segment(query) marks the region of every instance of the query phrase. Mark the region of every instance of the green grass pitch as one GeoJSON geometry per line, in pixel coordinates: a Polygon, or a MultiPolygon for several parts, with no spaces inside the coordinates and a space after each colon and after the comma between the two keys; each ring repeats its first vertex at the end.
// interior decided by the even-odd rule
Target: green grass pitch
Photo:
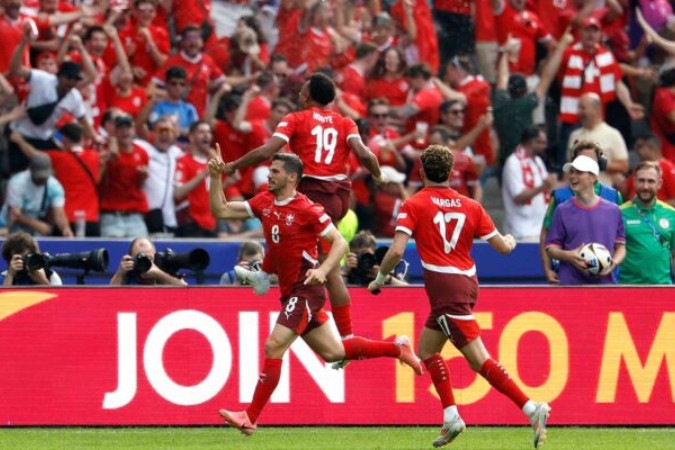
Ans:
{"type": "MultiPolygon", "coordinates": [[[[299,450],[373,450],[377,449],[398,450],[432,449],[431,443],[436,436],[438,428],[424,427],[260,427],[252,437],[245,437],[236,430],[224,427],[151,427],[109,428],[0,428],[0,449],[17,450],[92,450],[127,449],[208,450],[212,449],[299,450]]],[[[559,427],[552,426],[544,449],[585,450],[605,449],[618,450],[648,450],[675,449],[675,427],[637,428],[559,427]]],[[[504,450],[532,448],[532,431],[527,427],[469,427],[448,449],[504,450]]]]}

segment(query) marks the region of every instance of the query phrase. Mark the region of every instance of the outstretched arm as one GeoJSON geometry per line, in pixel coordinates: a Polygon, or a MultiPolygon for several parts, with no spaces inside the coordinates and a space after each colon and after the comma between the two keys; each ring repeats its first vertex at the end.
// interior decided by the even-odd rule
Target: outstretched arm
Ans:
{"type": "Polygon", "coordinates": [[[360,137],[354,135],[348,142],[349,146],[356,155],[363,166],[372,174],[376,181],[381,180],[381,173],[379,163],[376,156],[372,153],[368,147],[364,145],[360,137]]]}
{"type": "Polygon", "coordinates": [[[209,197],[211,213],[216,219],[246,219],[252,217],[245,202],[237,201],[228,202],[223,193],[222,176],[224,172],[225,163],[222,159],[220,146],[216,143],[216,157],[209,160],[207,165],[210,178],[209,193],[209,197]]]}
{"type": "Polygon", "coordinates": [[[226,163],[223,168],[224,172],[229,175],[233,174],[238,169],[256,165],[271,158],[276,153],[282,149],[286,144],[285,140],[277,136],[272,136],[268,141],[268,142],[250,151],[236,161],[230,163],[226,163]]]}

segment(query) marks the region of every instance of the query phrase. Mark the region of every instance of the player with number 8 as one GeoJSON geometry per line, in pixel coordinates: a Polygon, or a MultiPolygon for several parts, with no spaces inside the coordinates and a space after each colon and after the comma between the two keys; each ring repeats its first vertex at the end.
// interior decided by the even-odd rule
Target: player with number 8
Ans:
{"type": "MultiPolygon", "coordinates": [[[[269,159],[287,145],[292,152],[298,155],[304,166],[304,175],[297,189],[313,201],[322,205],[333,222],[337,224],[349,210],[351,183],[346,172],[349,155],[353,151],[379,184],[385,182],[376,157],[362,141],[357,127],[354,121],[331,110],[329,105],[335,100],[336,90],[333,80],[321,73],[313,73],[302,87],[299,96],[301,111],[291,113],[281,119],[273,135],[267,143],[249,152],[237,160],[226,164],[224,169],[229,175],[242,168],[252,166],[269,159]]],[[[353,336],[351,316],[351,300],[338,266],[328,275],[327,284],[333,316],[341,336],[345,339],[353,336]]],[[[256,277],[248,273],[248,279],[253,280],[254,289],[256,277]]],[[[328,249],[322,248],[322,254],[328,249]]],[[[255,292],[265,291],[259,288],[255,292]]]]}

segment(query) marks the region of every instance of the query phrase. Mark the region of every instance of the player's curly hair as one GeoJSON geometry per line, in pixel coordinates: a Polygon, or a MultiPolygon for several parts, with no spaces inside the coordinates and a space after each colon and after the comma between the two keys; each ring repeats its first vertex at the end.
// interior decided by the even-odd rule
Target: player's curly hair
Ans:
{"type": "Polygon", "coordinates": [[[447,181],[453,168],[454,162],[453,152],[448,147],[440,145],[431,145],[422,152],[421,158],[422,166],[427,179],[433,182],[440,183],[447,181]]]}

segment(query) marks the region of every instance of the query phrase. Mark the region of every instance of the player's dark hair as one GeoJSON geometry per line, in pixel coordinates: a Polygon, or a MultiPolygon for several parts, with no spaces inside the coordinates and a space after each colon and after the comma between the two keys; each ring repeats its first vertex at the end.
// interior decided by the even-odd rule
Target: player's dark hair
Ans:
{"type": "Polygon", "coordinates": [[[310,98],[315,102],[323,106],[327,105],[334,101],[336,93],[336,88],[332,79],[323,73],[315,73],[310,76],[308,84],[308,90],[310,98]]]}
{"type": "Polygon", "coordinates": [[[272,161],[282,161],[284,170],[288,173],[293,173],[297,175],[298,182],[302,178],[303,172],[303,164],[297,155],[289,153],[277,153],[272,156],[272,161]]]}
{"type": "Polygon", "coordinates": [[[423,151],[421,157],[422,165],[426,178],[432,182],[441,183],[448,180],[454,164],[454,159],[452,151],[448,147],[440,145],[431,145],[423,151]]]}
{"type": "Polygon", "coordinates": [[[31,235],[25,232],[17,232],[9,235],[3,244],[2,249],[2,256],[8,264],[14,254],[23,253],[26,249],[30,253],[39,253],[39,249],[36,241],[31,235]]]}

